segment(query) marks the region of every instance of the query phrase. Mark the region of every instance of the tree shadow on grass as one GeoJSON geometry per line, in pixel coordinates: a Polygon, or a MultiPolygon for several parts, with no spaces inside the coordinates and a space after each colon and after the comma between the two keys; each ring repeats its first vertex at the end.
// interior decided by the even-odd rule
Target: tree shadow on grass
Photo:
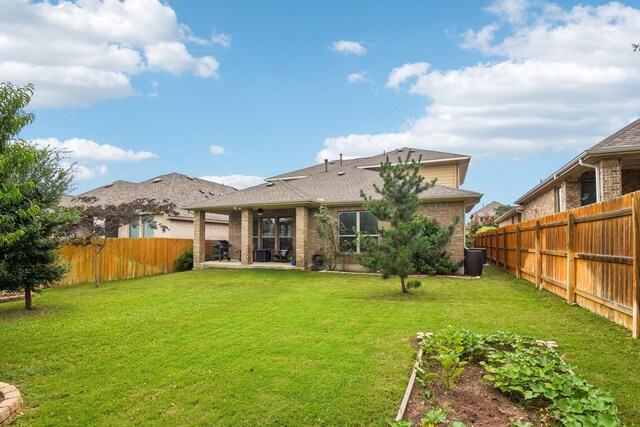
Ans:
{"type": "Polygon", "coordinates": [[[37,298],[34,298],[33,308],[30,310],[25,310],[24,305],[24,300],[22,301],[9,302],[0,304],[0,322],[9,321],[17,321],[27,319],[39,318],[41,317],[55,315],[62,312],[68,312],[71,306],[68,304],[54,304],[48,303],[45,305],[37,305],[37,298]]]}

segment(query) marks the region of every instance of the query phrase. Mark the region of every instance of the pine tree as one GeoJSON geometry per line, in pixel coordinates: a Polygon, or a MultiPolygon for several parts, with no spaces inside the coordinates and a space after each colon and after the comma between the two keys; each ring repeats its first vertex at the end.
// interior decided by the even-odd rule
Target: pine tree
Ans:
{"type": "Polygon", "coordinates": [[[378,240],[365,236],[360,236],[364,253],[358,257],[361,264],[373,270],[379,270],[385,278],[399,276],[403,293],[408,293],[406,278],[415,271],[414,254],[429,243],[421,231],[422,224],[418,215],[420,193],[435,185],[435,180],[431,182],[424,182],[424,178],[419,173],[420,161],[410,160],[410,152],[404,161],[399,158],[397,164],[392,164],[388,157],[381,166],[380,175],[383,180],[383,186],[374,185],[374,191],[382,197],[379,201],[361,191],[361,195],[364,200],[364,208],[368,210],[380,221],[388,222],[388,226],[379,228],[379,236],[378,240]]]}

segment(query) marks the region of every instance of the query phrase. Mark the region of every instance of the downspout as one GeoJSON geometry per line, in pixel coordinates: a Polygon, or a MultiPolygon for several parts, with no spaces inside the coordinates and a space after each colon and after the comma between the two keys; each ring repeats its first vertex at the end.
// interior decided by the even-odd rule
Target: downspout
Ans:
{"type": "Polygon", "coordinates": [[[596,191],[596,202],[600,202],[601,201],[600,188],[600,175],[599,168],[596,166],[584,163],[582,159],[580,157],[579,161],[579,165],[582,166],[594,169],[595,173],[596,191]]]}

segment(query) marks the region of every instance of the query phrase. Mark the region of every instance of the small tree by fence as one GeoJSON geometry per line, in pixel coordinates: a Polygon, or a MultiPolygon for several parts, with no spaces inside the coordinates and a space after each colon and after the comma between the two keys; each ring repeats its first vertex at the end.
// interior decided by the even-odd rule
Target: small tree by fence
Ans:
{"type": "Polygon", "coordinates": [[[568,304],[576,304],[608,319],[632,331],[634,338],[640,338],[640,263],[640,191],[619,198],[500,228],[476,235],[474,239],[476,247],[486,248],[488,259],[502,269],[566,299],[568,304]]]}

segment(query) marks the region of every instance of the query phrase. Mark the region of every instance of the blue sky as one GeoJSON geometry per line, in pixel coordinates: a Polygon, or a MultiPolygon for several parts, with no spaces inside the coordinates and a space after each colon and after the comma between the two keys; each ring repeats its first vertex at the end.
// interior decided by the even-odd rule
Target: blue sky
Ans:
{"type": "Polygon", "coordinates": [[[640,41],[640,2],[492,0],[480,1],[322,1],[215,1],[99,0],[37,2],[25,0],[1,0],[0,5],[0,80],[36,84],[36,94],[31,105],[37,120],[22,133],[24,138],[70,150],[70,160],[77,163],[75,194],[119,179],[139,181],[173,171],[245,187],[266,177],[313,164],[327,157],[373,155],[402,145],[472,155],[472,163],[464,187],[485,194],[482,203],[513,201],[583,150],[640,116],[640,53],[634,53],[630,43],[640,41]]]}

